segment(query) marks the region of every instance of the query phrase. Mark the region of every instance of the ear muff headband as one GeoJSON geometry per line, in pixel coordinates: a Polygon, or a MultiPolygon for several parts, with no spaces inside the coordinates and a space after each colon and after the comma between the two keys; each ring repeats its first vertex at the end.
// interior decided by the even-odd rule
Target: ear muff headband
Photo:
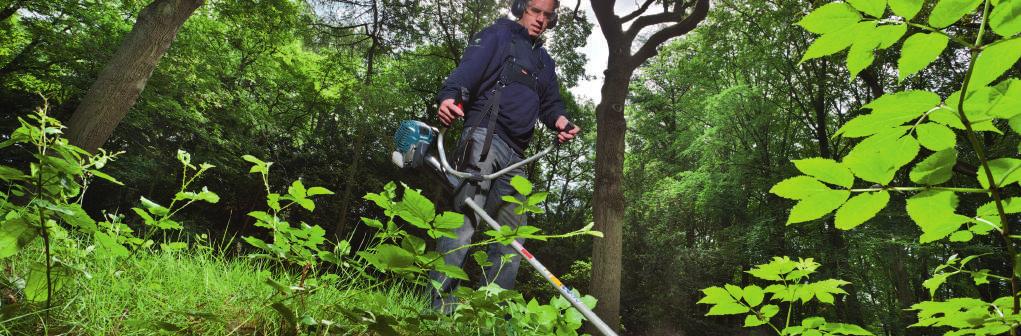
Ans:
{"type": "MultiPolygon", "coordinates": [[[[511,8],[511,12],[515,17],[520,18],[524,15],[524,13],[527,8],[529,0],[514,0],[511,8]]],[[[558,15],[555,10],[552,15],[547,19],[547,30],[555,27],[557,23],[558,19],[558,15]]]]}

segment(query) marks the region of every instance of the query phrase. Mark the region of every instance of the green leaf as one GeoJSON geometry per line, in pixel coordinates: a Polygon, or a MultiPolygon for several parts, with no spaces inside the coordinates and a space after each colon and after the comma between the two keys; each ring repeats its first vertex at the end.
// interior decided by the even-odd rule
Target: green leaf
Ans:
{"type": "Polygon", "coordinates": [[[956,135],[949,127],[936,123],[924,123],[919,125],[916,129],[919,142],[921,145],[933,151],[940,151],[951,148],[956,145],[956,135]]]}
{"type": "Polygon", "coordinates": [[[950,235],[949,240],[952,242],[966,242],[972,240],[974,236],[972,232],[963,230],[961,231],[957,231],[950,235]]]}
{"type": "Polygon", "coordinates": [[[30,242],[38,235],[38,231],[31,227],[29,223],[14,212],[10,212],[0,224],[0,259],[2,259],[15,255],[19,250],[30,242]]]}
{"type": "Polygon", "coordinates": [[[874,100],[863,106],[863,108],[871,109],[873,114],[898,113],[916,114],[918,116],[925,112],[930,110],[940,104],[941,100],[940,96],[932,92],[921,90],[909,90],[895,93],[886,94],[874,100]]]}
{"type": "Polygon", "coordinates": [[[879,40],[879,49],[885,49],[891,47],[903,37],[907,30],[907,24],[894,24],[892,25],[886,25],[880,26],[875,29],[875,35],[879,40]]]}
{"type": "Polygon", "coordinates": [[[971,87],[980,87],[985,86],[992,82],[1014,66],[1021,57],[1021,38],[1016,38],[1000,42],[986,46],[976,59],[969,85],[971,87]]]}
{"type": "Polygon", "coordinates": [[[258,159],[251,155],[242,155],[242,159],[248,162],[253,163],[253,165],[248,173],[260,173],[264,175],[268,173],[268,168],[272,163],[264,162],[258,159]]]}
{"type": "Polygon", "coordinates": [[[988,269],[982,269],[972,273],[973,280],[976,285],[981,285],[990,283],[988,279],[990,270],[988,269]]]}
{"type": "Polygon", "coordinates": [[[863,108],[871,109],[872,113],[857,117],[846,123],[834,134],[846,137],[855,137],[868,136],[886,131],[890,128],[895,127],[916,119],[940,104],[941,100],[939,96],[932,92],[916,90],[907,91],[884,95],[863,106],[863,108]]]}
{"type": "MultiPolygon", "coordinates": [[[[998,188],[1002,188],[1014,183],[1021,181],[1021,160],[1010,158],[999,158],[988,162],[990,170],[998,188]]],[[[984,167],[980,167],[977,176],[978,181],[983,188],[991,188],[984,167]]]]}
{"type": "Polygon", "coordinates": [[[850,195],[850,191],[844,190],[830,190],[813,194],[812,197],[802,200],[792,208],[786,224],[793,224],[818,219],[843,205],[850,195]]]}
{"type": "Polygon", "coordinates": [[[830,333],[830,335],[851,335],[870,336],[874,334],[856,325],[852,324],[839,323],[827,322],[821,329],[830,333]]]}
{"type": "Polygon", "coordinates": [[[956,149],[951,148],[934,153],[919,163],[914,166],[909,175],[912,182],[929,185],[936,185],[941,184],[949,180],[952,176],[953,172],[953,168],[956,163],[958,154],[956,149]]]}
{"type": "Polygon", "coordinates": [[[305,198],[301,199],[298,199],[294,200],[298,205],[305,209],[309,211],[314,211],[315,207],[315,205],[313,201],[309,199],[305,198]]]}
{"type": "Polygon", "coordinates": [[[744,327],[753,327],[763,325],[767,323],[767,321],[764,321],[758,318],[758,316],[754,314],[750,314],[745,317],[744,327]]]}
{"type": "Polygon", "coordinates": [[[383,229],[383,223],[378,220],[370,218],[362,217],[361,216],[361,221],[368,226],[371,227],[379,229],[383,229]]]}
{"type": "Polygon", "coordinates": [[[846,61],[851,80],[857,77],[859,73],[870,66],[874,61],[875,57],[874,50],[878,46],[878,42],[874,43],[855,43],[850,47],[846,61]]]}
{"type": "Polygon", "coordinates": [[[974,11],[984,1],[980,0],[940,0],[935,6],[930,14],[928,22],[930,26],[937,28],[944,28],[949,26],[961,19],[965,15],[974,11]]]}
{"type": "Polygon", "coordinates": [[[859,143],[844,157],[842,162],[858,177],[864,180],[884,185],[888,184],[900,168],[914,159],[919,150],[918,142],[912,137],[903,135],[909,127],[905,126],[889,129],[871,136],[859,143]]]}
{"type": "Polygon", "coordinates": [[[787,224],[795,223],[813,220],[823,216],[841,206],[849,195],[849,191],[843,190],[832,190],[817,180],[807,176],[799,176],[781,181],[772,187],[770,192],[782,197],[801,201],[792,208],[787,224]]]}
{"type": "Polygon", "coordinates": [[[398,215],[405,220],[414,226],[425,229],[431,228],[428,223],[434,219],[435,215],[435,205],[425,197],[417,190],[406,188],[403,199],[395,207],[398,215]]]}
{"type": "Polygon", "coordinates": [[[897,15],[903,17],[906,21],[910,21],[920,10],[923,4],[924,0],[889,0],[889,5],[892,11],[897,15]]]}
{"type": "Polygon", "coordinates": [[[802,175],[786,179],[778,183],[771,188],[769,192],[781,197],[790,199],[799,200],[811,197],[813,194],[832,190],[814,178],[802,175]]]}
{"type": "Polygon", "coordinates": [[[296,199],[302,199],[306,198],[307,194],[306,189],[300,180],[294,180],[288,189],[288,194],[292,197],[296,199]]]}
{"type": "Polygon", "coordinates": [[[140,200],[143,206],[151,213],[157,216],[165,216],[169,213],[169,209],[166,208],[144,197],[140,197],[140,200]]]}
{"type": "MultiPolygon", "coordinates": [[[[993,230],[997,230],[1001,227],[1001,223],[995,201],[983,204],[976,211],[976,225],[972,227],[972,231],[981,234],[987,233],[993,230]],[[986,221],[990,223],[982,222],[986,221]]],[[[1002,201],[1005,214],[1010,214],[1021,213],[1021,198],[1017,197],[1012,197],[1002,201]]]]}
{"type": "Polygon", "coordinates": [[[794,160],[792,161],[800,172],[814,177],[824,182],[850,189],[854,181],[854,177],[849,169],[843,166],[842,164],[830,159],[820,158],[808,158],[810,159],[794,160]]]}
{"type": "Polygon", "coordinates": [[[526,204],[531,205],[536,205],[540,203],[545,201],[548,196],[548,192],[535,192],[537,193],[530,194],[527,198],[526,204]]]}
{"type": "Polygon", "coordinates": [[[948,44],[949,38],[943,35],[936,33],[917,33],[905,39],[902,50],[901,55],[898,61],[898,80],[901,81],[907,77],[925,68],[939,57],[948,44]]]}
{"type": "Polygon", "coordinates": [[[177,158],[180,162],[186,166],[188,166],[193,168],[195,167],[190,164],[191,157],[189,153],[183,150],[179,149],[178,148],[177,154],[177,158]]]}
{"type": "Polygon", "coordinates": [[[971,218],[954,213],[958,202],[958,197],[952,191],[925,191],[908,199],[906,208],[910,217],[922,230],[923,234],[920,238],[920,243],[927,243],[944,238],[959,229],[962,224],[969,222],[971,218]]]}
{"type": "Polygon", "coordinates": [[[851,138],[868,136],[876,134],[904,124],[917,118],[919,114],[909,113],[873,113],[857,116],[846,123],[834,134],[847,138],[851,138]]]}
{"type": "Polygon", "coordinates": [[[780,311],[780,307],[776,305],[769,304],[764,306],[760,309],[760,313],[767,319],[771,318],[776,315],[780,311]]]}
{"type": "Polygon", "coordinates": [[[160,244],[160,246],[161,250],[166,251],[177,251],[186,249],[188,247],[187,243],[181,242],[172,242],[170,243],[164,243],[160,244]]]}
{"type": "Polygon", "coordinates": [[[1021,1],[1015,0],[1002,0],[992,11],[989,18],[989,25],[994,32],[1004,37],[1009,37],[1021,32],[1021,1]]]}
{"type": "Polygon", "coordinates": [[[465,280],[465,281],[469,280],[467,273],[461,268],[456,266],[443,263],[439,263],[433,267],[439,272],[445,275],[446,277],[454,279],[465,280]]]}
{"type": "Polygon", "coordinates": [[[434,227],[441,229],[455,229],[460,227],[464,225],[464,215],[459,213],[453,212],[448,211],[441,214],[436,217],[433,223],[434,227]]]}
{"type": "Polygon", "coordinates": [[[809,329],[816,329],[826,324],[825,318],[819,317],[809,317],[802,320],[802,326],[809,329]]]}
{"type": "Polygon", "coordinates": [[[750,307],[755,307],[762,303],[764,297],[764,293],[761,287],[755,285],[746,286],[743,290],[743,298],[750,307]]]}
{"type": "Polygon", "coordinates": [[[376,255],[383,266],[383,269],[400,269],[412,266],[415,260],[414,256],[406,250],[397,246],[389,244],[382,244],[376,248],[376,255]]]}
{"type": "Polygon", "coordinates": [[[835,223],[836,228],[844,230],[848,230],[854,228],[872,218],[881,210],[886,207],[890,197],[888,191],[879,191],[872,193],[863,193],[854,197],[849,200],[836,212],[835,223]]]}
{"type": "Polygon", "coordinates": [[[251,245],[262,250],[267,251],[273,251],[264,241],[258,238],[247,236],[246,236],[242,238],[242,239],[251,245]]]}
{"type": "MultiPolygon", "coordinates": [[[[107,174],[95,169],[89,169],[88,172],[89,173],[95,176],[120,186],[124,186],[124,184],[113,177],[107,174]]],[[[0,178],[2,178],[2,173],[0,173],[0,178]]]]}
{"type": "Polygon", "coordinates": [[[706,288],[701,290],[705,296],[696,303],[700,304],[709,304],[732,303],[737,301],[726,289],[716,286],[706,288]]]}
{"type": "Polygon", "coordinates": [[[847,0],[850,4],[862,12],[866,13],[873,17],[878,18],[882,18],[886,8],[887,0],[847,0]]]}
{"type": "Polygon", "coordinates": [[[0,179],[7,181],[20,180],[26,177],[24,173],[17,169],[5,166],[0,166],[0,179]]]}
{"type": "Polygon", "coordinates": [[[842,294],[848,294],[840,287],[851,283],[846,281],[837,279],[828,279],[809,284],[808,287],[820,302],[831,304],[835,303],[833,295],[842,294]]]}
{"type": "Polygon", "coordinates": [[[923,287],[929,289],[930,293],[930,296],[934,296],[936,292],[941,285],[945,283],[948,278],[957,272],[953,272],[951,273],[943,273],[935,275],[931,278],[927,280],[923,281],[923,287]]]}
{"type": "Polygon", "coordinates": [[[307,196],[326,195],[332,195],[335,193],[323,187],[312,187],[307,190],[307,196]]]}
{"type": "Polygon", "coordinates": [[[990,99],[985,114],[991,117],[1007,119],[1011,119],[1016,116],[1021,114],[1021,80],[1013,79],[1009,79],[1001,82],[990,89],[990,99]]]}
{"type": "Polygon", "coordinates": [[[733,303],[720,303],[712,306],[706,316],[733,315],[742,314],[748,312],[749,308],[745,306],[735,302],[733,303]]]}
{"type": "MultiPolygon", "coordinates": [[[[47,281],[46,268],[45,264],[39,263],[34,263],[29,266],[29,271],[26,277],[23,292],[26,300],[37,303],[47,301],[49,294],[47,287],[47,281]]],[[[51,269],[51,275],[52,287],[56,290],[58,284],[62,283],[59,276],[62,272],[53,272],[51,269]]]]}
{"type": "Polygon", "coordinates": [[[859,13],[845,3],[835,2],[821,6],[801,19],[797,24],[809,31],[818,34],[824,34],[839,30],[850,26],[860,21],[861,17],[859,13]]]}
{"type": "Polygon", "coordinates": [[[532,183],[525,178],[519,175],[515,175],[511,180],[510,183],[515,190],[520,194],[526,196],[531,194],[533,188],[532,183]]]}
{"type": "Polygon", "coordinates": [[[827,33],[814,40],[805,52],[805,55],[801,57],[801,63],[814,58],[822,57],[838,53],[851,46],[854,41],[854,37],[864,32],[868,32],[876,27],[876,21],[864,21],[836,30],[827,33]]]}
{"type": "Polygon", "coordinates": [[[98,231],[94,233],[94,238],[97,245],[97,251],[103,253],[107,257],[126,257],[130,255],[130,251],[112,237],[103,232],[98,231]]]}

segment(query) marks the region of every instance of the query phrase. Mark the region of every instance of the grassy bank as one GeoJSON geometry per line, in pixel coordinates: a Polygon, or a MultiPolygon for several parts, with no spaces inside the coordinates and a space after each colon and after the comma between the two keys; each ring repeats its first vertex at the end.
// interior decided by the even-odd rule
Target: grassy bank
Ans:
{"type": "MultiPolygon", "coordinates": [[[[278,298],[274,298],[274,289],[265,282],[270,276],[282,283],[297,283],[297,275],[279,272],[265,262],[247,258],[225,258],[207,250],[189,250],[177,252],[143,252],[127,260],[116,263],[98,260],[87,263],[86,275],[76,277],[60,291],[50,312],[51,321],[43,323],[42,311],[9,299],[4,302],[5,308],[19,313],[0,319],[0,334],[35,335],[48,333],[80,335],[153,335],[163,329],[182,328],[183,333],[213,335],[281,334],[285,323],[282,315],[271,306],[278,298]]],[[[425,295],[395,283],[373,283],[351,276],[339,276],[326,284],[307,283],[309,288],[316,288],[301,302],[288,302],[298,317],[309,316],[320,322],[326,320],[336,332],[355,331],[345,327],[346,319],[339,312],[338,307],[353,307],[400,316],[413,316],[428,305],[425,295]]],[[[23,264],[16,260],[5,266],[7,276],[23,264]]]]}

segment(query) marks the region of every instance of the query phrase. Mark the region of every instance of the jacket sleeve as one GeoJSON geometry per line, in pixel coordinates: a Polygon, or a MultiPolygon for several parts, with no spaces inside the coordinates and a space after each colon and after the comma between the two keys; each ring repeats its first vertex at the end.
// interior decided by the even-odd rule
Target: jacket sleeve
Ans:
{"type": "Polygon", "coordinates": [[[543,74],[542,83],[544,83],[540,91],[539,118],[542,123],[548,128],[552,130],[557,130],[555,123],[560,116],[568,117],[565,106],[560,93],[560,87],[555,70],[555,65],[552,59],[546,53],[543,58],[547,63],[546,70],[543,74]]]}
{"type": "Polygon", "coordinates": [[[445,81],[442,88],[436,96],[437,103],[447,99],[453,99],[460,93],[459,88],[464,87],[473,92],[477,91],[487,69],[496,57],[499,47],[499,36],[495,33],[495,29],[486,29],[475,35],[464,52],[459,65],[455,68],[445,81]]]}

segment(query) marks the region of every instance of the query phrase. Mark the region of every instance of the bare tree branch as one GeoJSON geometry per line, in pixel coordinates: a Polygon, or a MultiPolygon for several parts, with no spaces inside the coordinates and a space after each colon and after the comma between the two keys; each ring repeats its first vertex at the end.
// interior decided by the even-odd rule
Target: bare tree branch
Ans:
{"type": "Polygon", "coordinates": [[[614,5],[615,1],[611,0],[609,1],[592,1],[591,3],[598,22],[605,38],[609,41],[619,39],[622,32],[619,17],[616,16],[614,12],[614,5]]]}
{"type": "Polygon", "coordinates": [[[707,16],[709,7],[709,0],[697,0],[692,13],[676,24],[672,25],[653,34],[634,55],[636,62],[633,64],[639,64],[657,53],[657,47],[669,39],[675,37],[683,35],[695,28],[699,22],[700,22],[707,16]]]}
{"type": "Polygon", "coordinates": [[[647,10],[656,0],[646,0],[646,2],[642,4],[640,8],[629,14],[620,19],[620,23],[626,23],[637,18],[647,10]]]}

